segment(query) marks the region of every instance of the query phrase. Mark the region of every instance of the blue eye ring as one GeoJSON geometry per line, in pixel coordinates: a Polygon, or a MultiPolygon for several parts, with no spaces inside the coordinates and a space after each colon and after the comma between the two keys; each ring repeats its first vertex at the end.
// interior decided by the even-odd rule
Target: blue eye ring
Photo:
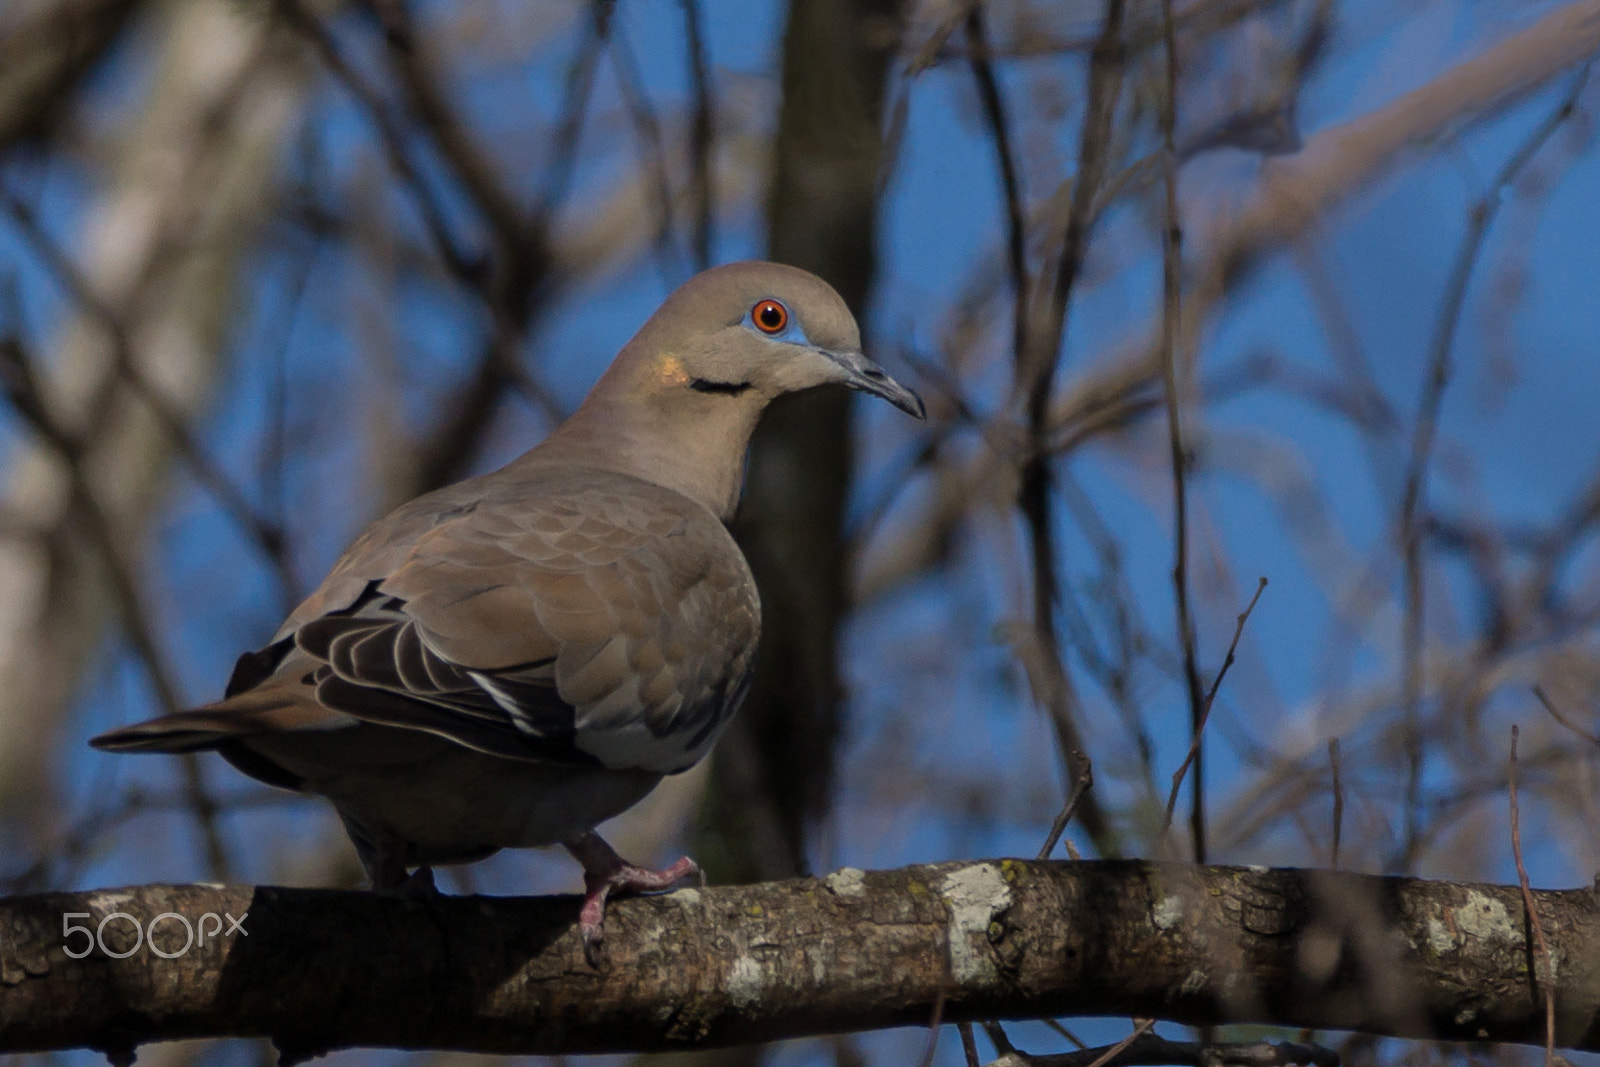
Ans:
{"type": "Polygon", "coordinates": [[[752,308],[750,314],[751,321],[757,330],[770,336],[781,334],[789,325],[790,315],[785,305],[775,299],[767,298],[756,303],[752,308]]]}

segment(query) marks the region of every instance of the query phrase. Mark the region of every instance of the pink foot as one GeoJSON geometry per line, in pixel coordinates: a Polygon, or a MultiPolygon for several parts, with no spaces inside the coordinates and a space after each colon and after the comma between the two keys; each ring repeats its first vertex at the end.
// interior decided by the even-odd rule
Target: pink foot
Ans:
{"type": "Polygon", "coordinates": [[[592,967],[599,967],[599,948],[603,938],[604,913],[607,900],[614,894],[663,891],[690,877],[697,877],[704,884],[704,874],[692,859],[684,856],[663,870],[650,870],[633,865],[624,860],[597,834],[592,831],[564,846],[584,866],[586,894],[579,913],[579,927],[586,958],[592,967]]]}

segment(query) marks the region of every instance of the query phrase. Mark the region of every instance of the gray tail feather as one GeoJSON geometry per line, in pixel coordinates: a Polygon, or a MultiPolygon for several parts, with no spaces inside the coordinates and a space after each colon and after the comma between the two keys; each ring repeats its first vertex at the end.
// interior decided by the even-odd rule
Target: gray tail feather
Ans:
{"type": "Polygon", "coordinates": [[[215,749],[218,745],[271,728],[263,719],[273,711],[282,709],[287,702],[280,697],[266,694],[247,693],[230,699],[191,710],[174,713],[106,732],[91,739],[89,745],[103,751],[180,753],[215,749]]]}

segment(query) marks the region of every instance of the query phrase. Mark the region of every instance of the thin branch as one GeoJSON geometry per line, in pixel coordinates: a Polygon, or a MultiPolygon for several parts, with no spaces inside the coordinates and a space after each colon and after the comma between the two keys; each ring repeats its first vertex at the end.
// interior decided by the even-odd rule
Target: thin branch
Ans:
{"type": "Polygon", "coordinates": [[[128,21],[143,6],[136,0],[57,0],[49,4],[13,5],[6,15],[21,14],[0,25],[0,153],[7,153],[21,141],[49,143],[65,120],[75,116],[80,84],[93,73],[104,56],[123,40],[128,21]]]}
{"type": "MultiPolygon", "coordinates": [[[[1057,734],[1057,742],[1071,779],[1075,771],[1066,754],[1085,749],[1075,717],[1075,699],[1062,657],[1054,616],[1060,597],[1051,509],[1051,473],[1048,457],[1051,397],[1070,299],[1085,253],[1095,197],[1105,170],[1123,74],[1122,28],[1125,0],[1108,0],[1099,38],[1089,65],[1087,103],[1083,119],[1077,169],[1065,235],[1049,301],[1041,312],[1028,314],[1026,343],[1014,370],[1026,415],[1028,452],[1021,466],[1018,505],[1029,540],[1032,580],[1032,622],[1049,677],[1040,693],[1057,734]]],[[[1115,854],[1115,842],[1109,824],[1092,793],[1086,793],[1082,813],[1085,829],[1103,855],[1115,854]]]]}
{"type": "Polygon", "coordinates": [[[1074,1033],[1055,1019],[1046,1018],[1041,1021],[1048,1027],[1065,1038],[1080,1051],[1088,1049],[1088,1045],[1074,1033]]]}
{"type": "Polygon", "coordinates": [[[699,271],[710,267],[714,239],[713,224],[713,192],[712,171],[715,149],[713,92],[702,26],[702,14],[698,0],[679,0],[682,5],[693,102],[690,133],[692,250],[695,269],[699,271]]]}
{"type": "Polygon", "coordinates": [[[364,110],[377,132],[390,166],[412,198],[422,222],[442,260],[453,276],[475,286],[481,284],[485,271],[484,256],[477,252],[470,252],[459,243],[448,220],[448,214],[438,194],[422,176],[413,158],[407,135],[381,95],[345,60],[337,42],[323,20],[306,6],[304,0],[276,0],[278,13],[309,42],[323,65],[364,110]]]}
{"type": "Polygon", "coordinates": [[[1210,707],[1202,692],[1188,569],[1189,535],[1187,479],[1189,464],[1182,430],[1183,390],[1180,383],[1181,291],[1182,232],[1177,199],[1177,155],[1175,133],[1179,72],[1171,0],[1161,0],[1165,82],[1158,109],[1162,142],[1160,157],[1163,192],[1162,262],[1163,266],[1162,360],[1173,497],[1173,585],[1184,676],[1190,712],[1191,750],[1193,767],[1190,830],[1193,858],[1198,863],[1206,862],[1207,846],[1204,798],[1203,725],[1210,707]]]}
{"type": "Polygon", "coordinates": [[[524,213],[511,189],[504,184],[491,159],[472,136],[464,119],[454,111],[448,95],[413,27],[407,4],[398,0],[368,0],[382,24],[391,62],[398,75],[409,107],[457,178],[493,233],[501,259],[504,286],[512,287],[526,279],[528,262],[543,254],[536,232],[543,227],[524,213]]]}
{"type": "Polygon", "coordinates": [[[653,241],[662,275],[668,285],[674,286],[682,280],[672,262],[674,218],[673,195],[669,179],[669,166],[659,121],[650,102],[638,64],[621,27],[614,27],[610,35],[610,46],[621,97],[634,125],[642,167],[649,176],[658,214],[656,232],[653,241]]]}
{"type": "MultiPolygon", "coordinates": [[[[916,74],[946,62],[972,58],[974,52],[991,61],[1045,59],[1092,51],[1099,39],[1096,34],[1053,38],[1043,26],[1028,24],[1028,32],[1021,38],[998,46],[987,42],[981,47],[970,41],[964,46],[948,42],[953,30],[964,13],[964,2],[956,5],[907,63],[907,74],[916,74]]],[[[1229,28],[1248,18],[1261,16],[1274,9],[1286,6],[1286,0],[1196,0],[1175,13],[1177,27],[1187,40],[1199,40],[1229,28]]],[[[1127,56],[1131,59],[1162,42],[1162,26],[1158,20],[1146,20],[1130,27],[1126,37],[1127,56]]]]}
{"type": "MultiPolygon", "coordinates": [[[[906,63],[904,73],[907,79],[915,78],[935,63],[948,40],[970,9],[975,9],[982,0],[952,0],[940,21],[928,37],[906,63]]],[[[973,48],[977,47],[976,42],[969,42],[973,48]]],[[[987,61],[989,56],[982,57],[987,61]]]]}
{"type": "Polygon", "coordinates": [[[590,17],[585,36],[569,67],[565,81],[562,117],[553,135],[550,155],[554,162],[546,176],[540,209],[548,220],[556,215],[569,192],[579,140],[599,60],[610,33],[613,5],[606,0],[591,0],[590,17]]]}
{"type": "Polygon", "coordinates": [[[1007,221],[1006,237],[1007,261],[1013,292],[1013,359],[1020,365],[1025,353],[1027,337],[1027,312],[1029,288],[1026,266],[1026,236],[1020,184],[1014,159],[1008,121],[993,66],[981,49],[986,37],[982,6],[975,2],[967,16],[966,35],[974,47],[970,65],[995,148],[996,163],[999,168],[1007,221]]]}
{"type": "Polygon", "coordinates": [[[980,1067],[980,1063],[971,1022],[962,1021],[956,1025],[961,1038],[967,1067],[980,1067]]]}
{"type": "Polygon", "coordinates": [[[1529,973],[1542,998],[1545,1011],[1545,1067],[1554,1067],[1555,1014],[1554,989],[1555,969],[1523,859],[1521,844],[1517,788],[1517,749],[1519,729],[1515,723],[1511,728],[1511,741],[1508,776],[1509,813],[1511,841],[1525,916],[1532,930],[1538,951],[1538,962],[1530,960],[1529,973]]]}
{"type": "Polygon", "coordinates": [[[1049,858],[1084,797],[1093,786],[1094,779],[1091,760],[1080,750],[1075,750],[1068,755],[1077,768],[1075,775],[1075,784],[1067,801],[1053,822],[1045,842],[1036,857],[1039,861],[1049,858]]]}
{"type": "Polygon", "coordinates": [[[986,1034],[998,1054],[1003,1057],[1018,1051],[1010,1041],[1001,1024],[995,1020],[986,1020],[982,1024],[986,1034]]]}
{"type": "MultiPolygon", "coordinates": [[[[1137,1021],[1135,1028],[1130,1034],[1118,1042],[1099,1050],[1099,1055],[1087,1061],[1087,1067],[1104,1067],[1117,1061],[1119,1056],[1137,1040],[1148,1034],[1155,1024],[1155,1018],[1147,1018],[1137,1021]]],[[[1064,1055],[1071,1056],[1085,1055],[1082,1053],[1070,1053],[1064,1055]]]]}
{"type": "Polygon", "coordinates": [[[1552,718],[1582,739],[1592,745],[1600,746],[1600,736],[1585,730],[1574,723],[1559,711],[1544,691],[1541,686],[1536,685],[1532,688],[1534,694],[1552,718]]]}
{"type": "Polygon", "coordinates": [[[919,1067],[932,1067],[938,1045],[938,1040],[948,995],[945,990],[941,989],[935,1000],[928,1024],[928,1037],[923,1056],[919,1062],[919,1067]]]}
{"type": "Polygon", "coordinates": [[[1235,659],[1236,649],[1247,621],[1268,583],[1264,576],[1258,579],[1258,587],[1245,609],[1237,616],[1235,632],[1229,646],[1225,659],[1204,699],[1200,719],[1184,761],[1172,775],[1171,788],[1165,810],[1165,827],[1170,828],[1184,777],[1189,767],[1197,758],[1200,741],[1222,681],[1235,659]]]}

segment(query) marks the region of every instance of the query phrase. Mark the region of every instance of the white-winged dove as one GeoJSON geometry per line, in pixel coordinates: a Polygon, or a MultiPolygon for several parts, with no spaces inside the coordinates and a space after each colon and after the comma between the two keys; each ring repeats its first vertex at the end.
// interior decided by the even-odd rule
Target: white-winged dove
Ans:
{"type": "Polygon", "coordinates": [[[660,890],[699,870],[687,857],[659,872],[628,865],[593,830],[640,799],[665,775],[686,770],[708,752],[747,691],[761,621],[757,592],[746,562],[725,527],[739,501],[747,444],[763,408],[781,394],[835,382],[875,395],[920,418],[923,402],[861,354],[858,327],[842,298],[822,280],[797,268],[749,261],[706,271],[676,290],[625,346],[579,408],[541,444],[501,469],[416,498],[369,526],[263,649],[242,655],[222,701],[108,732],[90,742],[105,750],[180,752],[214,749],[243,772],[273,785],[324,795],[334,804],[376,889],[431,885],[431,865],[475,861],[501,848],[562,844],[584,865],[587,891],[579,922],[591,959],[601,937],[605,900],[610,892],[660,890]]]}

